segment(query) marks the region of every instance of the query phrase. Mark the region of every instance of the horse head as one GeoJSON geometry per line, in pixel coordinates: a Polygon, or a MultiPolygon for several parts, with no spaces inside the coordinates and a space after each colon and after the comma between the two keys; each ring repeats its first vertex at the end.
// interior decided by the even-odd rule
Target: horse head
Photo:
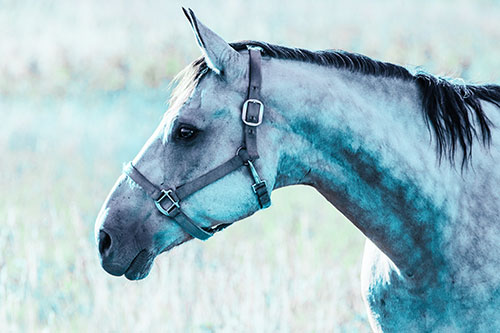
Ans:
{"type": "Polygon", "coordinates": [[[119,177],[103,205],[96,221],[95,234],[103,268],[112,275],[120,276],[124,274],[129,279],[140,279],[147,276],[157,255],[195,237],[204,239],[223,227],[248,216],[268,204],[261,202],[275,185],[280,140],[267,115],[265,121],[258,126],[258,137],[253,138],[253,148],[245,139],[245,128],[255,135],[255,124],[262,120],[263,110],[256,102],[244,103],[248,98],[251,76],[249,66],[251,52],[238,52],[220,37],[200,22],[191,11],[184,10],[203,55],[181,72],[179,82],[173,93],[169,107],[158,127],[132,162],[127,171],[119,177]],[[242,107],[246,104],[256,112],[256,118],[242,122],[242,107]],[[184,183],[188,189],[181,201],[176,195],[184,183]],[[257,146],[259,156],[249,156],[257,146]],[[190,233],[185,224],[195,229],[190,233]],[[259,180],[264,186],[259,189],[259,180]],[[179,219],[187,219],[184,224],[179,219]]]}

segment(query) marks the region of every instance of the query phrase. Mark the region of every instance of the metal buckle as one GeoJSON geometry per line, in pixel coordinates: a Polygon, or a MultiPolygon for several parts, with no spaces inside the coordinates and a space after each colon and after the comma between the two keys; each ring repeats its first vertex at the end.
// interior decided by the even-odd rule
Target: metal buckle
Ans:
{"type": "Polygon", "coordinates": [[[263,103],[259,100],[255,99],[249,99],[244,102],[242,109],[242,120],[246,125],[256,127],[254,126],[258,126],[262,123],[263,117],[264,107],[263,103]],[[249,121],[248,122],[246,118],[247,116],[248,104],[250,103],[259,104],[259,113],[257,122],[253,122],[249,121]]]}
{"type": "Polygon", "coordinates": [[[156,201],[155,199],[155,204],[159,211],[165,215],[170,217],[170,213],[176,208],[180,208],[179,203],[179,202],[174,199],[171,194],[174,191],[170,190],[161,190],[162,195],[156,201]],[[166,198],[167,198],[171,201],[172,205],[168,208],[166,210],[161,206],[161,202],[166,198]]]}
{"type": "Polygon", "coordinates": [[[257,189],[261,187],[263,187],[267,188],[267,184],[265,180],[263,180],[259,182],[252,185],[252,188],[255,194],[257,194],[257,189]]]}
{"type": "Polygon", "coordinates": [[[267,188],[267,186],[266,181],[261,179],[252,161],[250,159],[248,162],[248,166],[250,170],[255,183],[252,186],[253,191],[257,194],[257,189],[263,186],[267,188]]]}

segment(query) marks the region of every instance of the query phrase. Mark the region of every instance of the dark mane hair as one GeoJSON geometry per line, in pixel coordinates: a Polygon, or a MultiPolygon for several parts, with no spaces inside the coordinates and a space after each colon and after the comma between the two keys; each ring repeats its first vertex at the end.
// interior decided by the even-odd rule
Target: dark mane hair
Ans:
{"type": "MultiPolygon", "coordinates": [[[[480,140],[484,146],[489,146],[491,141],[490,121],[485,114],[480,100],[489,102],[500,108],[500,85],[478,85],[460,84],[422,72],[415,74],[410,73],[405,67],[375,60],[363,55],[337,50],[311,51],[298,48],[290,48],[257,41],[242,41],[229,44],[237,51],[246,50],[248,46],[256,46],[262,48],[262,55],[280,59],[295,60],[338,68],[369,75],[397,78],[415,82],[421,92],[423,114],[427,124],[435,135],[439,159],[445,155],[453,165],[456,151],[460,148],[463,154],[462,163],[462,168],[471,157],[474,138],[480,140]]],[[[203,58],[198,58],[184,71],[180,73],[181,83],[179,89],[194,88],[198,82],[209,70],[203,58]]]]}

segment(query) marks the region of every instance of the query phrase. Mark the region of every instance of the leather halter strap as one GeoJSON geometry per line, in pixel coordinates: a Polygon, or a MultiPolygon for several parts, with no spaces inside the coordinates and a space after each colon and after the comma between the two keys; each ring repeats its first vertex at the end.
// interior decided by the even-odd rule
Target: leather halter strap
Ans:
{"type": "Polygon", "coordinates": [[[193,180],[176,187],[162,189],[148,180],[130,161],[124,169],[124,173],[136,183],[155,201],[155,205],[161,213],[171,218],[188,233],[195,238],[206,240],[216,232],[221,230],[231,224],[223,224],[210,228],[204,228],[198,225],[183,212],[179,203],[188,196],[243,166],[247,166],[254,180],[252,187],[257,197],[260,208],[266,208],[270,206],[270,198],[265,181],[261,179],[254,165],[254,161],[259,158],[257,147],[257,128],[263,121],[264,104],[260,101],[261,71],[261,54],[259,49],[249,47],[249,86],[247,100],[243,103],[241,119],[244,124],[244,145],[238,149],[234,157],[215,168],[193,180]]]}

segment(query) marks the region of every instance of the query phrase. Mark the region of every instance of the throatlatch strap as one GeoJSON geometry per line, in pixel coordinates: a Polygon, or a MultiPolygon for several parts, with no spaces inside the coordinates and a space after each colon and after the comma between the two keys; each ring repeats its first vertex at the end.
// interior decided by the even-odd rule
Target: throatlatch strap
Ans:
{"type": "MultiPolygon", "coordinates": [[[[264,106],[260,100],[260,92],[262,79],[261,70],[261,50],[249,47],[249,85],[247,99],[245,103],[247,106],[244,128],[245,138],[245,147],[249,156],[249,160],[254,161],[259,158],[257,146],[257,128],[260,124],[263,118],[264,106]]],[[[247,165],[255,181],[252,187],[258,199],[260,208],[266,208],[270,206],[270,196],[265,181],[261,180],[255,168],[252,163],[247,161],[247,165]]]]}
{"type": "MultiPolygon", "coordinates": [[[[262,78],[261,73],[261,54],[259,50],[249,48],[249,64],[250,62],[249,71],[249,85],[247,97],[247,100],[260,100],[260,91],[262,78]]],[[[244,130],[245,134],[245,143],[250,159],[255,160],[259,158],[257,147],[257,126],[250,126],[245,124],[244,130]]],[[[259,121],[260,105],[256,103],[248,103],[246,117],[246,121],[252,123],[256,123],[259,121]]]]}

